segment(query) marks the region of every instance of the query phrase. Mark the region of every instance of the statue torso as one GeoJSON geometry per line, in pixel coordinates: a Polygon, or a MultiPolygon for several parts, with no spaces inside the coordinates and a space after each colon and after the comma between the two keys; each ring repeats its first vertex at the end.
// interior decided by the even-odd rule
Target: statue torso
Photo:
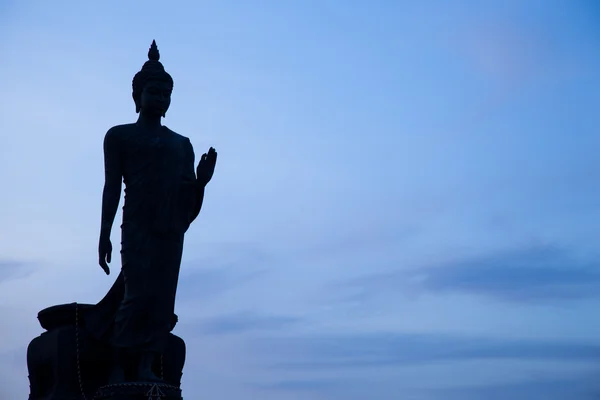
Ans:
{"type": "Polygon", "coordinates": [[[189,139],[163,127],[154,132],[145,131],[133,124],[118,127],[122,173],[125,186],[125,204],[123,208],[123,227],[130,225],[136,229],[142,228],[164,231],[180,230],[188,212],[188,192],[185,188],[195,181],[193,151],[189,139]]]}

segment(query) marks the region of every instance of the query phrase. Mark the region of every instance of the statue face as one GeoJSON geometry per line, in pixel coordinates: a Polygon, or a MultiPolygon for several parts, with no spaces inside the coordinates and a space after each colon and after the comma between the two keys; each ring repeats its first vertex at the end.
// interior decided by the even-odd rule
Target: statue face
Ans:
{"type": "Polygon", "coordinates": [[[170,106],[172,87],[168,82],[158,81],[150,81],[145,85],[140,97],[140,105],[141,111],[145,114],[163,116],[170,106]]]}

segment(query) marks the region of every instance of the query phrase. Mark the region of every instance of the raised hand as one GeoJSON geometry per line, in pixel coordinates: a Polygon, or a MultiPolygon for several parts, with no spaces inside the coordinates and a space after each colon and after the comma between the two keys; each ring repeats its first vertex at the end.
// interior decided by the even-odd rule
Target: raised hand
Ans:
{"type": "Polygon", "coordinates": [[[214,148],[211,147],[208,152],[203,154],[200,160],[196,169],[197,180],[200,185],[204,186],[209,183],[213,176],[216,164],[217,158],[217,153],[214,148]]]}
{"type": "Polygon", "coordinates": [[[110,273],[110,269],[108,265],[111,261],[112,249],[112,244],[109,237],[104,235],[101,235],[99,243],[99,264],[106,274],[109,275],[110,273]]]}

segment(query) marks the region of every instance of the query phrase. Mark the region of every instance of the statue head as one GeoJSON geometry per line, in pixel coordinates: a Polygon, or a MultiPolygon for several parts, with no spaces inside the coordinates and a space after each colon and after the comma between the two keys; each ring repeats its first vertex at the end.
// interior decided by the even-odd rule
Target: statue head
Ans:
{"type": "Polygon", "coordinates": [[[132,94],[136,107],[136,113],[142,112],[152,114],[158,114],[164,117],[169,107],[173,88],[173,79],[165,70],[163,66],[159,61],[160,55],[154,39],[148,53],[148,60],[143,66],[141,70],[134,76],[132,84],[132,94]]]}

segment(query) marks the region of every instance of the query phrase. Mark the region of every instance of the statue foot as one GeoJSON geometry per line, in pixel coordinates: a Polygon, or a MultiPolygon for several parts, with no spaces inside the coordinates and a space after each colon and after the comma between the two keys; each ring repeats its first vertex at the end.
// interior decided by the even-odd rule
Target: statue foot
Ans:
{"type": "Polygon", "coordinates": [[[110,372],[110,374],[108,380],[108,384],[116,384],[125,382],[125,375],[124,370],[122,367],[118,366],[113,366],[110,372]]]}
{"type": "Polygon", "coordinates": [[[112,364],[108,380],[108,384],[116,384],[125,382],[125,369],[123,363],[123,357],[122,350],[118,348],[112,348],[112,364]]]}
{"type": "Polygon", "coordinates": [[[157,382],[159,383],[164,381],[157,376],[152,370],[152,364],[156,355],[150,352],[142,354],[140,361],[139,367],[137,373],[137,381],[152,382],[157,382]]]}
{"type": "Polygon", "coordinates": [[[163,380],[156,376],[153,372],[149,370],[144,370],[146,371],[139,371],[137,375],[137,381],[140,382],[147,382],[160,383],[164,382],[163,380]]]}

